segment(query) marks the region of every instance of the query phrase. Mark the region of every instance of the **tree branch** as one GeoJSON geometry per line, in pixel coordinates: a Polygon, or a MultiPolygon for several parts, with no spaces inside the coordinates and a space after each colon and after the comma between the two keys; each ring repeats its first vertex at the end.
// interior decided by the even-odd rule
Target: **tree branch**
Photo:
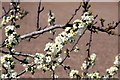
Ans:
{"type": "Polygon", "coordinates": [[[44,10],[44,8],[43,6],[41,10],[40,11],[41,5],[41,1],[40,1],[38,6],[37,17],[37,30],[40,30],[42,28],[40,27],[39,26],[40,19],[38,18],[40,17],[40,13],[44,10]]]}
{"type": "Polygon", "coordinates": [[[81,7],[81,3],[76,10],[75,8],[75,12],[74,13],[71,17],[67,23],[68,25],[70,23],[77,13],[80,9],[81,7]]]}
{"type": "MultiPolygon", "coordinates": [[[[18,52],[13,53],[11,54],[14,55],[21,56],[34,58],[34,55],[26,53],[18,52]]],[[[0,50],[1,53],[5,54],[9,54],[11,53],[6,51],[0,50]]]]}
{"type": "MultiPolygon", "coordinates": [[[[71,50],[69,51],[72,52],[73,51],[78,42],[85,33],[87,29],[87,27],[79,37],[75,43],[74,44],[71,50]]],[[[60,64],[60,65],[63,64],[66,59],[67,59],[68,55],[65,56],[65,57],[60,64]]]]}
{"type": "Polygon", "coordinates": [[[59,28],[71,27],[73,26],[69,24],[69,26],[65,25],[59,25],[51,26],[47,28],[43,29],[39,31],[35,31],[24,35],[20,36],[21,40],[23,40],[34,36],[42,34],[51,30],[53,30],[59,28]]]}

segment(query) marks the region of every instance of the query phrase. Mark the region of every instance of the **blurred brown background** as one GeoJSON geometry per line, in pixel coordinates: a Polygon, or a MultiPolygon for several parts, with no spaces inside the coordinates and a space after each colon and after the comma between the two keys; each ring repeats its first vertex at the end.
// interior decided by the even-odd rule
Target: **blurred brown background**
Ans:
{"type": "MultiPolygon", "coordinates": [[[[105,70],[111,66],[113,65],[113,63],[115,55],[117,55],[118,51],[118,37],[116,36],[109,36],[108,34],[99,32],[99,34],[93,34],[92,46],[91,53],[94,52],[98,55],[97,56],[96,65],[92,68],[94,69],[90,69],[90,72],[99,71],[100,71],[101,74],[105,74],[105,70]]],[[[71,17],[75,10],[79,5],[79,3],[77,2],[62,2],[56,3],[58,2],[45,2],[41,4],[45,8],[43,12],[41,13],[40,18],[40,24],[42,28],[46,26],[47,24],[47,15],[49,10],[52,10],[56,17],[56,24],[65,24],[71,17]]],[[[99,15],[97,19],[98,21],[100,18],[104,18],[106,21],[106,27],[107,25],[107,24],[113,21],[118,21],[118,3],[116,2],[92,2],[91,5],[92,5],[91,10],[95,16],[97,14],[99,15]]],[[[23,2],[20,4],[22,8],[28,11],[29,13],[24,19],[18,22],[21,26],[21,27],[22,28],[18,29],[18,33],[22,35],[26,33],[32,32],[32,31],[36,30],[36,23],[37,11],[38,3],[36,2],[23,2]]],[[[31,41],[30,42],[26,41],[22,41],[17,47],[16,45],[16,50],[19,52],[31,53],[35,54],[37,52],[41,52],[46,53],[44,52],[45,44],[51,41],[47,38],[51,37],[51,35],[49,32],[40,36],[39,38],[35,39],[31,39],[31,41]]],[[[87,31],[86,33],[79,42],[80,43],[76,46],[79,46],[80,50],[78,53],[73,53],[69,54],[72,56],[70,58],[66,60],[65,64],[66,64],[70,65],[72,69],[77,69],[80,71],[81,71],[80,69],[81,65],[85,58],[87,54],[86,50],[87,48],[86,44],[89,40],[89,32],[87,31]]],[[[51,74],[50,72],[46,73],[48,72],[45,73],[41,71],[37,71],[32,77],[30,73],[23,74],[22,77],[27,78],[31,77],[36,78],[47,78],[51,76],[51,74]]],[[[59,67],[56,71],[57,75],[62,78],[64,78],[68,77],[66,73],[63,69],[64,68],[59,67]]],[[[72,20],[79,19],[82,13],[82,10],[84,9],[81,8],[74,19],[72,20]]],[[[24,69],[20,66],[16,66],[17,73],[24,69]]],[[[3,6],[7,9],[9,4],[7,3],[3,3],[2,6],[3,6]]],[[[56,30],[57,34],[56,35],[62,31],[63,30],[58,29],[56,30]]],[[[68,44],[70,45],[65,46],[71,48],[72,45],[68,44]]],[[[1,35],[3,36],[2,38],[4,41],[4,33],[1,35]]],[[[100,24],[101,23],[96,24],[99,26],[100,24]]],[[[116,33],[118,32],[116,28],[116,33]]],[[[116,76],[117,78],[117,75],[116,76]]]]}

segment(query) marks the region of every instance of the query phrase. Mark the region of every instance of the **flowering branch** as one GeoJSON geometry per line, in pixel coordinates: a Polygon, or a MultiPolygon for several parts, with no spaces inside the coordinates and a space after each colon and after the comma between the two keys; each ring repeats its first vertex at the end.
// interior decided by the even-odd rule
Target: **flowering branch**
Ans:
{"type": "MultiPolygon", "coordinates": [[[[14,55],[21,56],[34,58],[34,54],[33,56],[30,52],[29,54],[27,53],[17,52],[13,52],[12,55],[14,55]]],[[[6,54],[10,54],[10,52],[5,52],[7,51],[0,50],[1,53],[6,54]]]]}
{"type": "Polygon", "coordinates": [[[37,16],[37,25],[36,23],[37,30],[30,33],[25,34],[20,36],[17,32],[17,30],[15,30],[21,26],[19,25],[17,25],[16,21],[19,20],[21,20],[27,13],[26,11],[22,10],[21,9],[18,2],[13,2],[9,5],[12,7],[8,10],[11,10],[7,13],[5,9],[5,15],[2,17],[3,19],[1,23],[1,27],[5,27],[5,34],[6,38],[2,44],[1,44],[3,48],[5,46],[8,50],[9,51],[0,50],[0,52],[4,54],[0,59],[1,65],[2,63],[2,68],[5,69],[6,72],[3,74],[1,74],[0,78],[10,79],[14,79],[18,78],[23,74],[27,72],[29,72],[33,75],[34,74],[36,70],[41,70],[44,72],[51,71],[53,80],[58,77],[55,72],[55,71],[60,65],[67,72],[68,69],[68,74],[70,78],[75,78],[79,79],[84,78],[91,78],[95,79],[104,78],[110,78],[114,76],[116,74],[120,67],[120,55],[116,56],[113,66],[106,70],[106,75],[101,76],[99,72],[97,71],[98,72],[89,73],[88,69],[93,67],[95,65],[96,55],[95,53],[91,54],[91,47],[92,37],[93,33],[101,32],[105,32],[111,35],[115,35],[115,33],[113,33],[113,30],[119,25],[120,21],[119,21],[114,24],[115,23],[108,24],[108,26],[106,29],[104,26],[104,20],[101,20],[101,26],[103,27],[97,27],[96,24],[98,22],[94,22],[97,17],[97,16],[94,17],[92,13],[93,12],[89,12],[89,7],[90,9],[91,5],[89,5],[89,0],[85,1],[84,0],[83,4],[80,4],[78,8],[77,8],[72,16],[68,21],[67,24],[65,24],[59,25],[55,23],[56,17],[55,19],[54,13],[50,10],[48,14],[48,23],[49,27],[45,27],[44,29],[41,29],[41,25],[39,24],[40,20],[39,18],[40,14],[44,9],[44,6],[41,10],[41,2],[39,2],[37,16]],[[70,57],[70,52],[71,54],[73,50],[74,52],[76,48],[78,49],[76,45],[77,45],[80,39],[82,38],[86,31],[90,31],[90,36],[89,41],[86,46],[88,46],[87,51],[87,57],[83,63],[81,67],[82,73],[75,69],[71,69],[71,68],[69,65],[63,64],[65,60],[69,57],[70,57]],[[35,39],[41,35],[50,31],[52,32],[52,42],[48,42],[45,47],[44,49],[44,53],[34,53],[36,54],[31,53],[27,53],[17,52],[14,48],[23,40],[34,38],[35,39]],[[15,60],[17,60],[22,64],[25,69],[18,73],[14,71],[15,67],[15,60]],[[81,7],[83,7],[83,13],[79,19],[76,19],[71,25],[70,23],[81,7]],[[59,28],[64,30],[56,37],[54,37],[55,32],[54,30],[59,28]],[[64,48],[65,44],[66,45],[71,43],[74,43],[71,49],[67,49],[63,52],[64,48]],[[26,59],[19,59],[18,56],[21,56],[25,58],[26,59]],[[63,58],[62,58],[61,54],[65,53],[63,54],[67,55],[63,58]],[[32,62],[28,62],[31,61],[27,58],[32,58],[32,62]]]}
{"type": "MultiPolygon", "coordinates": [[[[57,29],[60,28],[65,29],[63,28],[67,27],[67,25],[53,25],[55,26],[51,26],[42,30],[38,31],[36,31],[23,35],[19,36],[21,37],[21,40],[27,39],[27,38],[31,37],[42,34],[51,30],[57,29]]],[[[72,27],[72,25],[69,25],[69,27],[72,27]]]]}

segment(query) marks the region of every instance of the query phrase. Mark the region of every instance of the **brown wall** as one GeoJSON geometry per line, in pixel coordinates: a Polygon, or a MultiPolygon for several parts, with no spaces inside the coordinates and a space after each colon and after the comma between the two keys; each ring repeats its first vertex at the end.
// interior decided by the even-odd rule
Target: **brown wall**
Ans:
{"type": "MultiPolygon", "coordinates": [[[[92,71],[100,71],[101,74],[104,74],[106,69],[113,65],[114,58],[115,56],[118,52],[118,37],[116,36],[109,36],[108,34],[102,33],[101,32],[98,34],[93,34],[92,47],[92,48],[91,52],[95,52],[97,55],[96,66],[89,70],[92,71]]],[[[50,2],[52,3],[47,2],[42,4],[43,7],[44,5],[45,9],[41,14],[40,17],[40,25],[43,27],[47,25],[47,16],[48,10],[52,10],[55,14],[56,18],[56,23],[59,24],[65,24],[70,18],[74,11],[79,5],[79,3],[72,3],[66,2],[60,3],[50,2]]],[[[101,3],[103,2],[95,3],[96,2],[92,3],[91,12],[92,10],[94,15],[99,14],[98,21],[99,19],[99,18],[103,18],[106,20],[106,24],[110,23],[108,22],[117,21],[118,19],[118,3],[111,3],[107,2],[101,3]]],[[[18,33],[22,35],[23,34],[31,32],[35,30],[36,29],[36,25],[37,9],[38,3],[29,2],[27,3],[23,2],[25,3],[21,3],[21,7],[28,11],[29,11],[29,15],[27,16],[22,20],[17,23],[21,24],[21,28],[19,30],[18,28],[18,33]]],[[[37,52],[43,52],[46,43],[50,41],[50,40],[47,39],[51,36],[49,33],[45,33],[38,38],[36,39],[32,39],[30,42],[26,41],[22,41],[16,48],[17,51],[20,52],[26,52],[35,54],[37,52]]],[[[71,53],[71,55],[70,59],[67,59],[66,64],[71,65],[71,68],[80,70],[80,67],[86,56],[86,51],[85,51],[87,47],[85,46],[89,39],[89,32],[86,32],[86,33],[83,37],[79,42],[78,46],[80,47],[80,52],[76,53],[71,53]]],[[[50,77],[50,73],[45,73],[45,76],[43,72],[39,71],[37,71],[33,77],[50,77]]],[[[67,77],[66,73],[61,67],[56,70],[56,71],[60,78],[61,77],[67,77]]],[[[74,20],[80,18],[82,9],[78,12],[76,18],[75,16],[74,20]]],[[[16,66],[18,72],[24,68],[17,66],[16,66]]],[[[31,75],[29,75],[29,73],[26,74],[21,77],[31,77],[31,75]]],[[[3,3],[3,6],[7,7],[8,5],[7,3],[3,3]]],[[[60,33],[61,30],[57,30],[57,32],[56,37],[58,33],[60,33]]],[[[72,46],[70,45],[66,46],[70,48],[72,46]]],[[[117,28],[116,31],[117,33],[117,28]]],[[[4,35],[3,38],[4,40],[4,35]]]]}

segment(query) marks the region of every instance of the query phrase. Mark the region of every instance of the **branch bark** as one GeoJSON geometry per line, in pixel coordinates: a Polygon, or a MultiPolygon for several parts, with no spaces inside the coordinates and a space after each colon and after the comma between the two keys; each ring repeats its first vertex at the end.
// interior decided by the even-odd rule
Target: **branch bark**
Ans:
{"type": "Polygon", "coordinates": [[[57,25],[51,26],[47,28],[43,29],[39,31],[35,31],[24,35],[20,36],[21,40],[24,40],[31,37],[42,34],[46,32],[50,32],[48,31],[60,28],[71,27],[73,26],[69,24],[70,25],[57,25]]]}

